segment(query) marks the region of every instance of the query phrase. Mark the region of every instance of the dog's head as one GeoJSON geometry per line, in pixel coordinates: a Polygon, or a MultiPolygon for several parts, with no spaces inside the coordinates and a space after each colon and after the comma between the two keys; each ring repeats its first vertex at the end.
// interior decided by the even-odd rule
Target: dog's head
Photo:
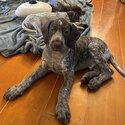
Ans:
{"type": "Polygon", "coordinates": [[[77,41],[80,36],[80,33],[78,29],[72,24],[66,21],[65,19],[61,18],[60,19],[54,20],[46,23],[42,28],[42,32],[44,39],[45,44],[47,45],[55,51],[60,51],[68,47],[69,48],[73,48],[75,46],[75,42],[77,41]]]}
{"type": "Polygon", "coordinates": [[[77,12],[73,11],[68,11],[67,13],[70,20],[70,22],[79,22],[80,16],[77,12]]]}
{"type": "Polygon", "coordinates": [[[85,15],[85,11],[81,11],[83,10],[79,11],[68,11],[67,13],[70,20],[70,22],[79,22],[80,18],[81,15],[85,15]]]}

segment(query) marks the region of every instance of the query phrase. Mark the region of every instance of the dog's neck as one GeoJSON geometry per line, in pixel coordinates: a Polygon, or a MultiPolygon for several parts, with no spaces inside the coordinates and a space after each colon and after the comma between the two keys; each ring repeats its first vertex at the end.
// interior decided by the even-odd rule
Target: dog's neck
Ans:
{"type": "Polygon", "coordinates": [[[70,53],[71,49],[69,48],[65,49],[67,50],[59,51],[53,51],[49,46],[45,46],[43,53],[43,58],[46,59],[44,58],[49,58],[51,61],[51,58],[54,62],[54,60],[58,62],[64,58],[65,58],[68,53],[70,53]]]}
{"type": "Polygon", "coordinates": [[[56,73],[62,74],[63,69],[62,71],[63,68],[64,70],[65,65],[64,65],[67,61],[69,58],[68,54],[69,55],[71,55],[72,57],[71,51],[73,50],[69,49],[68,49],[64,52],[63,53],[59,51],[50,51],[52,50],[47,47],[45,47],[42,55],[42,61],[44,61],[48,67],[49,69],[50,70],[56,73]]]}
{"type": "Polygon", "coordinates": [[[66,53],[71,49],[67,47],[68,48],[64,48],[60,50],[56,51],[55,51],[50,47],[48,46],[50,45],[46,45],[45,47],[47,52],[51,54],[50,55],[54,56],[52,55],[59,55],[57,56],[61,55],[59,56],[64,55],[68,54],[66,53]]]}

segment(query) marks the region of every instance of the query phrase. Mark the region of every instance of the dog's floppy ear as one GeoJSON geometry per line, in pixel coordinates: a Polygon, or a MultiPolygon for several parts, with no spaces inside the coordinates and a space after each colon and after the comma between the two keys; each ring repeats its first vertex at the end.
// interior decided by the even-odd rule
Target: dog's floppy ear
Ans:
{"type": "Polygon", "coordinates": [[[45,45],[46,44],[47,44],[49,40],[49,29],[52,22],[53,21],[49,21],[43,25],[41,29],[43,36],[45,45]]]}
{"type": "Polygon", "coordinates": [[[73,48],[74,47],[76,42],[79,38],[80,36],[80,32],[74,24],[70,24],[70,29],[71,31],[67,42],[67,46],[70,48],[73,48]]]}

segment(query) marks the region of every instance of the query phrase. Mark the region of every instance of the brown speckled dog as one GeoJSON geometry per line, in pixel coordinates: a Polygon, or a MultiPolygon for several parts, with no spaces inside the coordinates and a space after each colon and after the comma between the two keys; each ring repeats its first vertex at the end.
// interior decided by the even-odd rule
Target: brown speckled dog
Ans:
{"type": "Polygon", "coordinates": [[[112,69],[109,67],[107,61],[109,61],[125,78],[125,74],[119,67],[116,63],[112,55],[107,46],[103,41],[98,38],[81,36],[77,28],[72,24],[63,19],[59,19],[52,21],[48,22],[42,27],[42,31],[45,41],[46,46],[43,52],[42,59],[42,63],[30,76],[25,79],[19,84],[16,85],[12,87],[8,90],[7,91],[4,96],[6,99],[11,100],[18,96],[23,94],[26,89],[33,83],[40,78],[44,76],[50,71],[52,71],[63,75],[64,77],[64,82],[59,92],[57,105],[56,106],[56,114],[57,118],[60,122],[65,123],[69,122],[71,116],[69,107],[68,102],[73,82],[74,76],[75,71],[81,70],[87,68],[91,70],[82,76],[81,81],[82,83],[86,83],[89,89],[95,89],[99,87],[105,81],[111,78],[111,77],[113,73],[112,69]]]}

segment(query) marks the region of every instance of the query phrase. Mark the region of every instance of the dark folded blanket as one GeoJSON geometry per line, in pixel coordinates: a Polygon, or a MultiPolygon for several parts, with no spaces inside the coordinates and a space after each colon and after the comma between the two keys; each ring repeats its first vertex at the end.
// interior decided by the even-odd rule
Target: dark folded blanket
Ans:
{"type": "MultiPolygon", "coordinates": [[[[15,16],[15,10],[20,4],[29,1],[27,0],[8,0],[5,2],[0,2],[0,50],[1,54],[7,57],[14,55],[18,53],[25,53],[29,51],[33,52],[34,54],[41,55],[44,47],[44,40],[42,36],[38,36],[34,33],[25,32],[21,26],[22,22],[25,19],[23,18],[19,18],[15,16]]],[[[49,0],[54,9],[53,10],[59,11],[63,11],[65,10],[60,10],[60,3],[63,8],[67,8],[68,9],[64,11],[68,11],[69,10],[68,8],[69,6],[70,10],[74,10],[75,12],[74,7],[76,10],[76,11],[80,9],[76,9],[77,8],[79,7],[82,11],[85,11],[85,14],[80,17],[80,21],[86,23],[90,28],[91,26],[91,21],[92,5],[85,1],[87,1],[88,0],[83,0],[83,2],[82,2],[79,0],[69,0],[69,2],[68,2],[65,0],[65,3],[61,3],[62,0],[49,0]],[[58,7],[56,4],[58,3],[58,7]],[[75,4],[77,7],[75,8],[75,4]],[[56,3],[53,2],[57,1],[56,2],[56,3]],[[56,6],[54,7],[55,4],[56,6]]],[[[90,31],[85,31],[87,32],[86,35],[90,35],[90,31]]],[[[47,2],[46,0],[40,0],[42,1],[47,2]]]]}

